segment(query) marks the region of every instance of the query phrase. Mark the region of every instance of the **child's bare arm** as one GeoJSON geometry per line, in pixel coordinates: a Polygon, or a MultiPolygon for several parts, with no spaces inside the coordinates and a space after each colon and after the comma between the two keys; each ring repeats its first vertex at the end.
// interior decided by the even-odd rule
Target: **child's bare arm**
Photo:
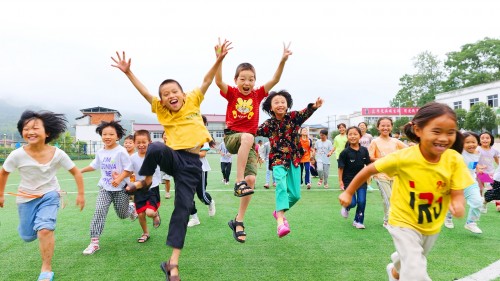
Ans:
{"type": "Polygon", "coordinates": [[[282,57],[279,65],[274,75],[271,80],[264,84],[264,88],[266,92],[268,92],[279,82],[286,62],[290,54],[291,55],[293,54],[292,53],[290,49],[289,49],[291,42],[290,42],[287,47],[284,42],[283,44],[284,48],[282,57]]]}
{"type": "MultiPolygon", "coordinates": [[[[221,66],[223,60],[229,51],[233,47],[230,47],[231,44],[232,43],[226,40],[221,44],[219,39],[219,44],[214,48],[216,53],[216,58],[217,58],[215,63],[209,71],[204,78],[202,85],[200,88],[201,92],[204,94],[214,79],[214,76],[219,76],[216,78],[216,82],[219,88],[222,89],[217,82],[218,80],[222,81],[221,66]]],[[[227,93],[227,85],[225,85],[225,89],[224,93],[227,93]]]]}
{"type": "Polygon", "coordinates": [[[366,166],[356,175],[344,192],[339,195],[339,201],[342,206],[346,207],[350,205],[352,198],[352,196],[361,186],[364,183],[369,179],[371,175],[378,173],[378,172],[373,163],[367,166],[366,166]]]}
{"type": "MultiPolygon", "coordinates": [[[[216,84],[220,90],[224,95],[226,94],[228,90],[228,86],[222,79],[222,62],[216,72],[215,79],[216,84]]],[[[221,52],[221,44],[220,39],[219,37],[218,45],[216,45],[214,49],[215,49],[216,57],[218,57],[221,52]]]]}
{"type": "Polygon", "coordinates": [[[465,213],[465,200],[463,190],[451,190],[451,200],[449,209],[450,209],[451,214],[455,217],[462,217],[465,213]]]}
{"type": "Polygon", "coordinates": [[[4,193],[7,180],[10,173],[1,168],[0,171],[0,207],[3,208],[4,204],[4,193]]]}
{"type": "Polygon", "coordinates": [[[113,179],[112,183],[111,183],[113,187],[118,187],[121,182],[127,177],[128,177],[133,173],[130,171],[124,170],[123,172],[119,174],[115,172],[112,173],[112,177],[113,179]]]}
{"type": "Polygon", "coordinates": [[[76,181],[78,194],[77,193],[76,205],[80,207],[80,210],[84,210],[83,209],[85,205],[84,192],[84,187],[83,176],[79,169],[76,166],[71,169],[68,171],[72,174],[76,181]]]}
{"type": "Polygon", "coordinates": [[[86,166],[88,167],[85,167],[81,169],[80,170],[81,173],[89,172],[94,171],[96,170],[92,167],[90,166],[86,166]]]}
{"type": "Polygon", "coordinates": [[[118,52],[116,52],[117,56],[117,59],[116,59],[112,57],[111,58],[116,64],[111,66],[119,69],[127,76],[134,86],[141,94],[151,105],[153,98],[153,97],[149,92],[148,90],[138,79],[132,72],[130,68],[131,64],[131,58],[129,58],[127,62],[124,51],[121,56],[118,52]]]}

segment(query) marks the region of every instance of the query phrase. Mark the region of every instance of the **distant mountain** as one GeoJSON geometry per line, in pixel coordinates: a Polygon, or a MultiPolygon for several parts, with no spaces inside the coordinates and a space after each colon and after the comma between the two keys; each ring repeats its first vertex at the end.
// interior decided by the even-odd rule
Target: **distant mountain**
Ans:
{"type": "MultiPolygon", "coordinates": [[[[38,106],[22,106],[22,107],[9,104],[7,101],[0,99],[0,139],[3,139],[3,135],[6,134],[8,139],[18,141],[22,139],[17,130],[17,123],[22,113],[26,110],[38,111],[43,109],[38,106]]],[[[124,127],[128,130],[132,122],[137,123],[157,123],[155,115],[151,114],[145,115],[147,114],[128,113],[120,110],[122,123],[124,127]]],[[[52,111],[65,114],[68,121],[68,129],[73,136],[75,131],[74,127],[75,119],[82,116],[81,112],[77,109],[67,109],[59,110],[51,109],[52,111]]]]}

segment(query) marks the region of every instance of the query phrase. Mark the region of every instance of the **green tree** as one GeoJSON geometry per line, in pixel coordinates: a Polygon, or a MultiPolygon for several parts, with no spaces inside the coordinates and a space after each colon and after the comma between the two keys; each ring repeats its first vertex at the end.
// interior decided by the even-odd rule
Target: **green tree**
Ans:
{"type": "Polygon", "coordinates": [[[371,124],[373,125],[369,125],[367,129],[367,133],[371,134],[373,137],[374,135],[374,137],[379,135],[379,132],[376,126],[376,124],[371,124]]]}
{"type": "Polygon", "coordinates": [[[410,121],[410,118],[408,117],[402,117],[394,121],[393,126],[392,134],[398,132],[402,134],[403,133],[402,128],[402,127],[410,121]]]}
{"type": "Polygon", "coordinates": [[[66,132],[62,134],[56,139],[52,140],[51,145],[55,145],[57,146],[68,154],[75,153],[75,147],[74,143],[73,138],[70,133],[71,132],[66,131],[66,132]]]}
{"type": "Polygon", "coordinates": [[[466,120],[467,112],[465,109],[459,108],[460,109],[455,109],[455,112],[457,116],[457,120],[458,128],[461,129],[465,128],[465,124],[466,120]]]}
{"type": "Polygon", "coordinates": [[[401,88],[397,93],[395,98],[391,100],[390,105],[393,107],[398,107],[421,106],[428,102],[433,101],[436,94],[442,92],[442,84],[445,77],[442,62],[434,55],[430,51],[425,51],[415,56],[413,65],[416,70],[416,73],[411,75],[407,74],[400,78],[400,84],[401,88]]]}
{"type": "Polygon", "coordinates": [[[448,79],[443,82],[443,91],[449,91],[490,82],[500,80],[500,40],[486,37],[485,39],[472,44],[466,44],[462,46],[460,51],[447,53],[447,59],[444,64],[449,74],[448,79]]]}
{"type": "Polygon", "coordinates": [[[465,120],[465,129],[476,131],[483,131],[485,130],[490,131],[497,127],[497,118],[495,113],[491,108],[484,103],[480,102],[473,105],[470,110],[467,114],[465,120]]]}

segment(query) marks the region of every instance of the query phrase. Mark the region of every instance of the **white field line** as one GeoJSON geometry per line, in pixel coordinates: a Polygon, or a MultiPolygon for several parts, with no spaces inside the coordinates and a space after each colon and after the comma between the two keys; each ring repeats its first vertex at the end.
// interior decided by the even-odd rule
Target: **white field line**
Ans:
{"type": "Polygon", "coordinates": [[[456,279],[454,280],[461,281],[483,281],[498,280],[496,279],[500,277],[500,260],[498,260],[490,265],[475,273],[471,275],[465,277],[461,279],[456,279]]]}

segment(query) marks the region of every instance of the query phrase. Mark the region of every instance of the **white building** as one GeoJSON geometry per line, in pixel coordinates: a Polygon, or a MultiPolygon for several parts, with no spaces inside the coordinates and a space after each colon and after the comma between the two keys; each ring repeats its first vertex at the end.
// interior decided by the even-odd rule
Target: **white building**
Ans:
{"type": "Polygon", "coordinates": [[[117,110],[107,108],[99,107],[95,107],[80,110],[83,116],[76,118],[75,123],[75,136],[77,141],[82,141],[86,143],[83,148],[83,154],[95,154],[96,151],[103,147],[102,141],[100,135],[96,133],[96,129],[99,124],[103,121],[109,122],[115,120],[119,122],[121,115],[117,110]]]}
{"type": "MultiPolygon", "coordinates": [[[[482,102],[493,108],[498,116],[500,113],[498,102],[498,97],[500,93],[500,81],[494,81],[496,82],[487,83],[473,86],[452,91],[443,93],[436,95],[435,101],[449,105],[452,109],[458,109],[460,108],[469,111],[472,106],[478,102],[482,102]]],[[[498,128],[492,132],[495,136],[499,131],[498,128]]]]}

